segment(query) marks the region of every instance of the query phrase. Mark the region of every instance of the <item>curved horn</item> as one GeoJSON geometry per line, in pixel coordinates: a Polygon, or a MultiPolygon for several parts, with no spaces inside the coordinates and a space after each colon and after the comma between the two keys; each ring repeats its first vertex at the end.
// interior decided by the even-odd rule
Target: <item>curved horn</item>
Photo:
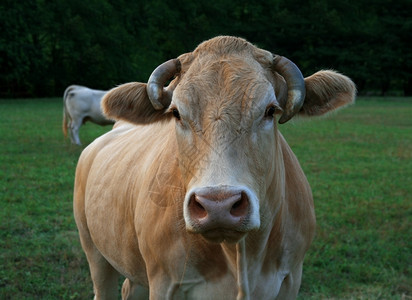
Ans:
{"type": "Polygon", "coordinates": [[[273,65],[273,69],[283,76],[286,82],[288,90],[288,97],[284,108],[283,109],[284,111],[278,123],[282,124],[286,122],[292,118],[296,113],[298,113],[302,106],[305,98],[306,90],[305,85],[304,78],[301,72],[297,66],[293,62],[286,58],[282,56],[274,55],[273,65]]]}
{"type": "Polygon", "coordinates": [[[168,89],[164,88],[164,86],[168,80],[172,79],[176,74],[180,72],[181,66],[179,59],[172,59],[167,61],[160,65],[154,70],[149,78],[148,82],[146,87],[148,96],[154,108],[157,110],[163,109],[166,105],[166,101],[170,103],[170,98],[171,93],[168,93],[168,89]]]}

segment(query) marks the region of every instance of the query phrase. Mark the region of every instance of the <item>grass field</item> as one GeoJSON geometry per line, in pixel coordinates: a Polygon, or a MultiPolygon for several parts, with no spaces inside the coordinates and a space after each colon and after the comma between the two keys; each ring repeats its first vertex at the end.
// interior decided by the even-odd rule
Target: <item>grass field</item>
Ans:
{"type": "MultiPolygon", "coordinates": [[[[412,299],[412,98],[370,98],[358,100],[357,104],[328,117],[314,120],[299,120],[280,126],[281,130],[299,159],[312,187],[315,200],[318,227],[316,237],[305,259],[303,279],[299,299],[412,299]]],[[[80,246],[72,212],[72,195],[75,166],[82,148],[73,146],[63,137],[61,129],[62,111],[62,99],[0,100],[0,289],[0,299],[93,299],[92,286],[86,260],[80,246]]],[[[82,143],[87,144],[110,128],[87,123],[80,131],[82,143]]]]}

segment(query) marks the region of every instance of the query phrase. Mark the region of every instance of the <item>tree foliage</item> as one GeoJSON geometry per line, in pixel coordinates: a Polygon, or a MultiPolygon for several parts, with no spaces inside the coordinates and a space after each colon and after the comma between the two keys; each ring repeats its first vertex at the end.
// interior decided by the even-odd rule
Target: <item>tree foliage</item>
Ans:
{"type": "Polygon", "coordinates": [[[335,68],[353,78],[361,92],[374,91],[385,93],[391,90],[403,91],[409,96],[412,92],[412,61],[409,43],[411,39],[412,23],[408,13],[412,10],[412,0],[352,0],[346,1],[324,0],[241,0],[199,1],[183,0],[168,1],[162,0],[142,1],[112,0],[18,0],[3,0],[0,4],[0,96],[4,97],[61,95],[69,84],[80,84],[99,89],[107,89],[122,83],[132,81],[146,81],[152,70],[163,61],[192,50],[198,43],[214,36],[223,34],[240,36],[263,48],[288,57],[297,63],[305,76],[323,68],[335,68]]]}

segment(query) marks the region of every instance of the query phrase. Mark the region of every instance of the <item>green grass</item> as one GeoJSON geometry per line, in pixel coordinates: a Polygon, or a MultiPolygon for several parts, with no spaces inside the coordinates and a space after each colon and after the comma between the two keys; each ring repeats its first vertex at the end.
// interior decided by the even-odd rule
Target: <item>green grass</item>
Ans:
{"type": "Polygon", "coordinates": [[[314,194],[318,226],[315,240],[306,257],[300,299],[402,299],[402,295],[412,295],[412,151],[412,99],[368,99],[327,118],[310,121],[299,121],[289,125],[283,133],[297,155],[308,178],[314,194]]]}
{"type": "MultiPolygon", "coordinates": [[[[313,189],[318,224],[316,237],[305,259],[303,279],[299,299],[412,299],[412,108],[412,98],[374,98],[358,100],[357,104],[325,118],[310,120],[297,120],[279,127],[298,157],[313,189]]],[[[75,166],[82,148],[73,146],[63,137],[61,129],[62,99],[0,100],[0,299],[92,299],[93,293],[87,263],[80,245],[72,213],[72,195],[75,166]]],[[[81,139],[85,145],[110,128],[88,123],[80,129],[81,139]]]]}
{"type": "MultiPolygon", "coordinates": [[[[62,135],[62,99],[37,99],[35,100],[0,100],[0,193],[1,197],[0,206],[0,259],[1,263],[0,274],[0,299],[92,299],[92,287],[85,258],[80,246],[72,212],[72,196],[74,172],[78,157],[82,149],[71,145],[62,135]]],[[[88,143],[100,134],[110,129],[110,127],[101,127],[89,123],[80,129],[82,142],[88,143]]]]}

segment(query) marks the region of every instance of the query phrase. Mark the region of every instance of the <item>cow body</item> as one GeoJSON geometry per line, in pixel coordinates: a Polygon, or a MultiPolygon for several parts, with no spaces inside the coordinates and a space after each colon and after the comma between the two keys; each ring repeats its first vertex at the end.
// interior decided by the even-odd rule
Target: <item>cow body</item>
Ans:
{"type": "MultiPolygon", "coordinates": [[[[108,93],[103,102],[106,115],[120,120],[112,131],[99,138],[85,149],[79,160],[75,181],[74,212],[83,248],[88,260],[94,285],[96,299],[112,299],[116,297],[118,273],[126,277],[122,290],[123,299],[145,299],[150,292],[150,299],[294,299],[298,292],[301,280],[303,258],[313,238],[315,227],[315,215],[310,187],[296,158],[277,128],[276,115],[288,109],[288,84],[278,73],[265,65],[270,63],[272,55],[240,39],[229,37],[218,37],[202,44],[193,52],[179,57],[179,74],[169,86],[173,88],[170,102],[163,100],[171,90],[164,90],[157,103],[150,102],[150,84],[132,83],[121,86],[108,93]],[[165,107],[153,108],[160,103],[166,103],[165,107]]],[[[355,89],[349,78],[327,70],[320,78],[305,79],[308,106],[303,105],[301,112],[328,111],[353,100],[355,89]],[[325,80],[331,89],[324,85],[325,80]]]]}
{"type": "Polygon", "coordinates": [[[66,136],[68,127],[71,143],[81,145],[81,142],[79,138],[79,129],[87,120],[99,125],[106,125],[113,124],[114,122],[105,117],[101,108],[101,101],[103,97],[108,91],[94,90],[83,86],[71,85],[65,90],[63,100],[63,131],[66,136]]]}

